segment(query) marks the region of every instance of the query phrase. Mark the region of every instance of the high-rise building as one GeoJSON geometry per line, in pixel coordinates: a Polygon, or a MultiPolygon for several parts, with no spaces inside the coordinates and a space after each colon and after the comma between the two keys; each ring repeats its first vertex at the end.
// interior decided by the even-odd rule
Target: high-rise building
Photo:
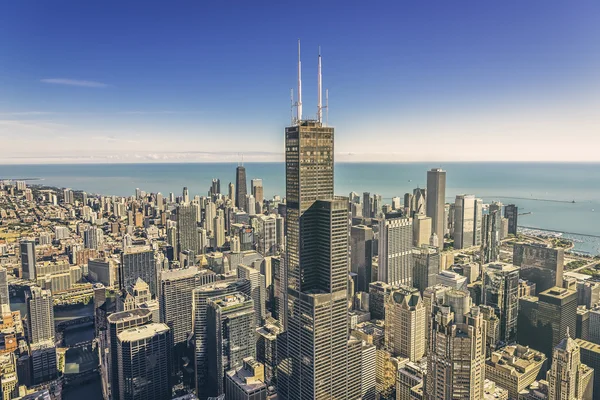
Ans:
{"type": "Polygon", "coordinates": [[[185,203],[178,206],[177,211],[178,246],[179,252],[188,251],[192,251],[195,255],[198,251],[199,246],[198,243],[198,234],[197,230],[198,228],[196,220],[196,212],[195,207],[191,204],[185,203]]]}
{"type": "Polygon", "coordinates": [[[553,287],[541,293],[537,297],[527,296],[519,299],[518,330],[518,342],[543,352],[548,358],[552,357],[553,348],[557,346],[568,332],[576,332],[577,306],[577,291],[557,287],[553,287]]]}
{"type": "Polygon", "coordinates": [[[418,289],[406,286],[401,286],[392,290],[387,299],[385,307],[386,311],[385,316],[385,342],[387,350],[391,352],[393,356],[409,358],[412,362],[420,359],[425,355],[426,345],[425,341],[426,315],[426,309],[418,289]]]}
{"type": "Polygon", "coordinates": [[[6,306],[10,308],[10,300],[8,284],[8,276],[6,268],[0,266],[0,311],[2,308],[2,306],[6,306]]]}
{"type": "Polygon", "coordinates": [[[513,251],[513,264],[521,267],[521,278],[535,283],[537,294],[555,286],[562,287],[563,280],[564,248],[554,248],[543,244],[515,243],[513,251]]]}
{"type": "Polygon", "coordinates": [[[256,203],[261,205],[261,207],[264,200],[263,183],[263,179],[253,178],[255,179],[251,179],[251,194],[254,196],[256,203]]]}
{"type": "Polygon", "coordinates": [[[277,370],[280,356],[279,352],[278,337],[283,333],[283,326],[278,320],[268,319],[264,325],[256,329],[257,336],[256,353],[257,360],[263,364],[265,368],[265,382],[269,384],[276,382],[277,370]]]}
{"type": "Polygon", "coordinates": [[[147,246],[134,246],[126,248],[122,254],[121,260],[120,277],[120,283],[121,289],[127,291],[136,284],[139,277],[149,285],[150,291],[153,297],[157,295],[157,265],[154,250],[147,246]]]}
{"type": "Polygon", "coordinates": [[[212,283],[198,287],[193,290],[192,317],[192,323],[195,340],[195,359],[196,391],[197,395],[202,399],[206,398],[208,393],[207,384],[209,363],[208,354],[209,340],[207,328],[207,312],[208,302],[211,298],[234,293],[239,291],[250,295],[250,282],[244,279],[236,281],[225,281],[212,283]]]}
{"type": "Polygon", "coordinates": [[[380,281],[376,281],[369,284],[369,311],[373,319],[381,320],[385,319],[385,305],[387,298],[390,294],[393,288],[392,285],[380,281]]]}
{"type": "Polygon", "coordinates": [[[499,210],[490,210],[489,213],[483,216],[482,231],[482,239],[481,244],[483,263],[489,263],[499,261],[500,251],[501,225],[501,218],[498,217],[499,210]]]}
{"type": "Polygon", "coordinates": [[[43,340],[38,342],[32,343],[30,345],[31,379],[32,377],[31,385],[38,385],[55,379],[57,375],[57,356],[55,344],[52,340],[43,340]]]}
{"type": "Polygon", "coordinates": [[[160,313],[160,322],[165,324],[170,328],[173,344],[177,347],[185,347],[188,337],[192,330],[192,292],[196,285],[198,280],[196,276],[198,273],[196,266],[184,269],[179,269],[165,270],[160,272],[160,293],[159,297],[160,313]]]}
{"type": "Polygon", "coordinates": [[[432,234],[436,234],[438,238],[440,247],[443,247],[445,232],[445,199],[446,177],[446,171],[439,169],[433,169],[427,172],[427,196],[426,215],[432,219],[432,234]]]}
{"type": "Polygon", "coordinates": [[[36,278],[35,272],[36,262],[36,257],[35,240],[24,240],[20,242],[21,266],[21,277],[24,279],[35,280],[36,278]]]}
{"type": "Polygon", "coordinates": [[[182,196],[182,200],[185,205],[189,204],[190,202],[189,191],[187,187],[184,187],[183,189],[182,196]]]}
{"type": "Polygon", "coordinates": [[[600,345],[581,339],[577,339],[575,340],[580,349],[580,359],[582,363],[594,369],[594,375],[593,394],[597,394],[600,393],[600,373],[597,371],[600,371],[600,345]]]}
{"type": "Polygon", "coordinates": [[[222,248],[225,243],[225,224],[224,217],[222,213],[218,213],[218,215],[214,218],[213,223],[213,227],[214,244],[216,248],[222,248]]]}
{"type": "Polygon", "coordinates": [[[25,297],[27,308],[27,318],[29,341],[31,343],[36,343],[49,340],[54,342],[55,336],[54,313],[52,293],[37,286],[30,286],[25,292],[25,297]]]}
{"type": "Polygon", "coordinates": [[[103,382],[104,392],[113,400],[121,400],[119,386],[119,372],[118,335],[126,329],[144,325],[152,322],[152,310],[137,308],[130,311],[118,312],[111,314],[107,317],[108,327],[108,336],[107,340],[101,342],[102,353],[108,353],[107,362],[103,363],[101,368],[108,370],[101,375],[107,377],[103,382]]]}
{"type": "Polygon", "coordinates": [[[235,186],[231,181],[228,186],[228,194],[229,200],[233,203],[231,204],[236,204],[235,186]]]}
{"type": "Polygon", "coordinates": [[[431,225],[432,221],[431,218],[426,216],[422,214],[415,214],[413,217],[413,244],[415,247],[419,247],[422,245],[426,245],[430,243],[431,235],[431,225]]]}
{"type": "Polygon", "coordinates": [[[518,207],[513,204],[509,204],[504,207],[504,216],[508,221],[508,233],[516,236],[518,228],[518,207]]]}
{"type": "Polygon", "coordinates": [[[171,390],[170,379],[171,371],[170,354],[171,348],[170,331],[167,325],[160,323],[152,323],[126,329],[117,335],[117,341],[119,388],[119,399],[124,400],[159,400],[171,398],[171,390]]]}
{"type": "Polygon", "coordinates": [[[472,195],[457,195],[456,197],[454,213],[454,228],[453,232],[454,236],[454,248],[459,249],[468,248],[474,245],[475,241],[475,197],[472,195]]]}
{"type": "Polygon", "coordinates": [[[413,270],[412,251],[413,246],[412,231],[412,218],[404,217],[402,213],[394,213],[392,214],[386,214],[384,218],[380,220],[379,224],[378,265],[378,280],[393,285],[405,285],[412,286],[412,274],[413,270]]]}
{"type": "Polygon", "coordinates": [[[260,215],[258,218],[257,241],[257,251],[264,256],[269,256],[275,254],[277,250],[277,239],[276,218],[274,214],[270,215],[260,215]]]}
{"type": "Polygon", "coordinates": [[[239,210],[249,211],[246,203],[247,190],[246,171],[244,166],[240,165],[236,169],[236,182],[235,186],[236,190],[235,199],[235,205],[239,210]]]}
{"type": "Polygon", "coordinates": [[[412,250],[413,266],[413,286],[424,292],[426,288],[436,284],[437,276],[440,272],[440,256],[438,246],[433,246],[423,245],[412,250]]]}
{"type": "Polygon", "coordinates": [[[592,399],[594,370],[588,366],[581,363],[580,347],[575,340],[569,336],[569,330],[567,330],[566,335],[554,349],[551,368],[547,373],[548,389],[548,400],[560,400],[564,399],[577,400],[592,399]]]}
{"type": "Polygon", "coordinates": [[[474,203],[474,227],[473,229],[474,233],[473,246],[481,246],[483,237],[483,200],[479,198],[475,198],[474,203]]]}
{"type": "Polygon", "coordinates": [[[212,179],[211,188],[211,193],[212,197],[215,197],[217,195],[221,193],[220,183],[220,179],[212,179]]]}
{"type": "Polygon", "coordinates": [[[240,367],[246,357],[255,357],[255,341],[254,308],[252,299],[239,292],[211,298],[207,304],[208,362],[208,380],[206,388],[208,396],[218,396],[224,394],[224,379],[226,371],[240,367]]]}
{"type": "Polygon", "coordinates": [[[500,321],[500,340],[506,343],[510,343],[515,341],[517,337],[518,297],[519,281],[519,268],[509,264],[501,263],[491,263],[483,266],[484,273],[483,304],[493,307],[500,321]]]}
{"type": "Polygon", "coordinates": [[[376,390],[376,346],[372,344],[369,344],[363,341],[362,343],[361,360],[361,399],[366,400],[375,400],[377,395],[376,390]]]}
{"type": "Polygon", "coordinates": [[[464,316],[465,322],[457,322],[452,306],[435,306],[429,342],[428,367],[424,394],[426,400],[459,399],[477,400],[484,398],[485,364],[485,341],[486,323],[479,311],[479,307],[472,307],[469,313],[464,316]]]}
{"type": "Polygon", "coordinates": [[[251,292],[250,296],[254,303],[254,326],[261,326],[266,316],[266,289],[265,276],[260,273],[260,271],[244,264],[237,265],[237,275],[239,279],[245,279],[250,281],[250,288],[251,292]]]}
{"type": "Polygon", "coordinates": [[[371,196],[369,192],[365,192],[363,193],[362,210],[362,216],[365,218],[371,218],[372,216],[372,200],[371,196]]]}
{"type": "Polygon", "coordinates": [[[374,236],[373,229],[365,225],[351,226],[351,272],[357,274],[357,291],[364,292],[368,292],[372,277],[372,264],[374,240],[374,236]]]}

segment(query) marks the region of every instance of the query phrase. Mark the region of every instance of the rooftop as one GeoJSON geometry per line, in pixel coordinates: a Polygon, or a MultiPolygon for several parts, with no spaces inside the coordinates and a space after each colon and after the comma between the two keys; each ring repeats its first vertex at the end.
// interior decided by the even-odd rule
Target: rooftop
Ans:
{"type": "Polygon", "coordinates": [[[158,334],[162,334],[168,332],[169,328],[166,324],[162,323],[152,323],[140,326],[127,329],[120,333],[118,336],[119,341],[133,341],[150,338],[158,334]]]}

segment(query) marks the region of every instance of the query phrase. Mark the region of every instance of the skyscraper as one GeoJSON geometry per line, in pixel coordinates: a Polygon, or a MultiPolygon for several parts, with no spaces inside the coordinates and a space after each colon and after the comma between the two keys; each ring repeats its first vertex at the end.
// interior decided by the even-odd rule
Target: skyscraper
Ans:
{"type": "Polygon", "coordinates": [[[235,187],[233,183],[231,181],[228,186],[228,194],[229,200],[233,203],[231,204],[236,204],[235,187]]]}
{"type": "Polygon", "coordinates": [[[509,264],[499,263],[491,263],[483,266],[484,274],[484,285],[483,292],[484,304],[493,307],[496,314],[500,321],[500,340],[506,343],[516,342],[518,309],[519,268],[509,264]]]}
{"type": "Polygon", "coordinates": [[[254,306],[251,298],[239,292],[215,297],[208,300],[207,306],[208,360],[209,365],[208,372],[208,383],[206,387],[208,396],[218,396],[224,394],[224,376],[227,371],[241,367],[245,357],[255,357],[255,343],[254,306]]]}
{"type": "Polygon", "coordinates": [[[580,347],[575,340],[569,336],[569,331],[567,330],[566,335],[558,345],[553,349],[553,360],[551,368],[547,373],[547,379],[549,387],[548,394],[548,400],[560,400],[564,399],[577,400],[592,399],[593,384],[592,378],[595,371],[586,365],[581,363],[580,352],[580,347]]]}
{"type": "Polygon", "coordinates": [[[405,285],[412,286],[412,282],[413,262],[412,257],[413,237],[412,219],[405,216],[400,212],[386,214],[379,222],[379,251],[378,280],[393,285],[397,285],[401,284],[405,285]]]}
{"type": "Polygon", "coordinates": [[[157,267],[154,250],[147,246],[127,247],[122,255],[120,274],[121,290],[130,290],[136,283],[139,277],[148,284],[152,295],[156,297],[157,291],[157,267]]]}
{"type": "Polygon", "coordinates": [[[44,290],[36,286],[30,286],[25,292],[25,298],[27,307],[29,343],[36,343],[48,340],[54,341],[55,337],[54,312],[53,305],[53,299],[50,290],[44,290]]]}
{"type": "Polygon", "coordinates": [[[446,170],[438,169],[433,169],[427,172],[427,203],[426,210],[427,216],[432,218],[432,234],[436,234],[438,238],[440,247],[443,247],[445,232],[444,224],[445,207],[446,170]]]}
{"type": "Polygon", "coordinates": [[[488,214],[483,216],[482,233],[482,257],[484,263],[489,263],[499,261],[500,250],[501,220],[498,216],[499,210],[491,210],[488,214]]]}
{"type": "Polygon", "coordinates": [[[372,199],[369,192],[364,192],[363,195],[362,210],[362,214],[363,218],[371,218],[372,216],[372,199]]]}
{"type": "MultiPolygon", "coordinates": [[[[287,330],[284,335],[287,345],[287,355],[280,365],[278,380],[279,392],[283,399],[344,399],[352,390],[348,389],[346,372],[348,355],[347,294],[348,250],[348,199],[334,199],[333,193],[334,163],[334,128],[322,125],[322,104],[319,100],[316,120],[302,120],[300,61],[298,67],[299,89],[295,125],[286,128],[285,147],[286,169],[286,211],[287,215],[286,236],[287,241],[285,263],[287,279],[287,330]]],[[[321,60],[319,55],[319,90],[321,85],[320,72],[321,60]]]]}
{"type": "Polygon", "coordinates": [[[536,283],[536,292],[539,293],[555,286],[562,287],[563,281],[564,253],[564,248],[554,248],[548,245],[531,243],[515,243],[513,250],[513,264],[521,267],[521,278],[536,283]]]}
{"type": "Polygon", "coordinates": [[[118,334],[117,339],[119,390],[119,399],[124,400],[159,400],[171,398],[170,373],[170,355],[171,347],[170,332],[167,325],[160,323],[150,323],[150,324],[129,328],[118,334]]]}
{"type": "Polygon", "coordinates": [[[351,226],[351,271],[357,274],[357,291],[365,292],[369,292],[369,285],[372,279],[372,265],[374,238],[373,229],[365,225],[351,226]]]}
{"type": "Polygon", "coordinates": [[[236,169],[236,182],[235,186],[236,190],[235,199],[235,204],[237,208],[242,210],[247,211],[248,209],[246,202],[247,188],[246,175],[246,171],[244,166],[240,165],[236,169]]]}
{"type": "Polygon", "coordinates": [[[0,266],[0,311],[2,308],[2,306],[8,306],[10,309],[10,301],[8,283],[8,276],[6,268],[0,266]]]}
{"type": "Polygon", "coordinates": [[[454,215],[454,248],[459,249],[467,248],[473,246],[475,242],[475,197],[472,195],[457,195],[456,197],[454,215]]]}
{"type": "Polygon", "coordinates": [[[515,204],[510,204],[505,206],[504,211],[504,216],[508,221],[508,233],[513,235],[517,235],[518,221],[518,208],[515,204]]]}
{"type": "Polygon", "coordinates": [[[246,265],[241,264],[237,266],[237,272],[238,278],[250,281],[251,297],[254,303],[254,326],[261,326],[266,315],[266,291],[265,276],[261,274],[258,270],[246,265]]]}
{"type": "Polygon", "coordinates": [[[434,318],[432,322],[429,342],[428,365],[424,394],[424,398],[428,400],[459,399],[479,400],[483,398],[485,375],[485,357],[486,325],[478,307],[472,307],[469,313],[464,316],[466,322],[460,323],[455,320],[455,313],[451,306],[442,305],[434,307],[434,318]]]}
{"type": "Polygon", "coordinates": [[[21,275],[23,279],[36,280],[35,268],[36,264],[36,259],[35,240],[24,240],[20,242],[21,264],[21,275]]]}
{"type": "Polygon", "coordinates": [[[188,251],[192,251],[195,255],[198,251],[199,246],[198,243],[198,228],[196,220],[196,212],[195,208],[192,204],[184,203],[177,208],[177,218],[178,240],[178,248],[179,252],[188,251]]]}
{"type": "Polygon", "coordinates": [[[391,352],[394,356],[404,357],[408,358],[412,361],[416,361],[420,359],[425,355],[426,345],[425,339],[426,317],[426,310],[418,289],[406,286],[400,286],[399,288],[393,289],[386,302],[385,323],[385,342],[387,350],[391,352]]]}
{"type": "Polygon", "coordinates": [[[440,255],[438,247],[434,246],[423,245],[412,250],[413,266],[413,286],[417,288],[423,293],[427,287],[435,285],[437,277],[440,271],[440,255]]]}

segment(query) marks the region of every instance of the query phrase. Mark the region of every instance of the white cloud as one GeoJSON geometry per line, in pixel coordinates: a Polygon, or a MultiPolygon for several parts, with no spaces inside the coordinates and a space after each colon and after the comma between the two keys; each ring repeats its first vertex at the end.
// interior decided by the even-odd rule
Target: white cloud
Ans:
{"type": "Polygon", "coordinates": [[[101,88],[108,87],[109,85],[101,82],[84,80],[80,80],[61,78],[48,78],[40,80],[44,83],[54,84],[74,86],[84,87],[101,88]]]}

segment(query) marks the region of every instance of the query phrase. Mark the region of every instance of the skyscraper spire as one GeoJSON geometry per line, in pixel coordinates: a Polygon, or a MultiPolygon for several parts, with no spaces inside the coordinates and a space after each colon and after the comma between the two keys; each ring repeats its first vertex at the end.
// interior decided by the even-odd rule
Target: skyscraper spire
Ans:
{"type": "Polygon", "coordinates": [[[321,56],[320,47],[319,45],[318,62],[318,102],[317,119],[319,123],[322,123],[322,109],[323,111],[322,102],[322,75],[321,56]]]}
{"type": "Polygon", "coordinates": [[[302,84],[301,75],[302,77],[301,70],[300,47],[300,39],[298,39],[298,92],[297,113],[297,117],[298,123],[302,118],[302,84]]]}

